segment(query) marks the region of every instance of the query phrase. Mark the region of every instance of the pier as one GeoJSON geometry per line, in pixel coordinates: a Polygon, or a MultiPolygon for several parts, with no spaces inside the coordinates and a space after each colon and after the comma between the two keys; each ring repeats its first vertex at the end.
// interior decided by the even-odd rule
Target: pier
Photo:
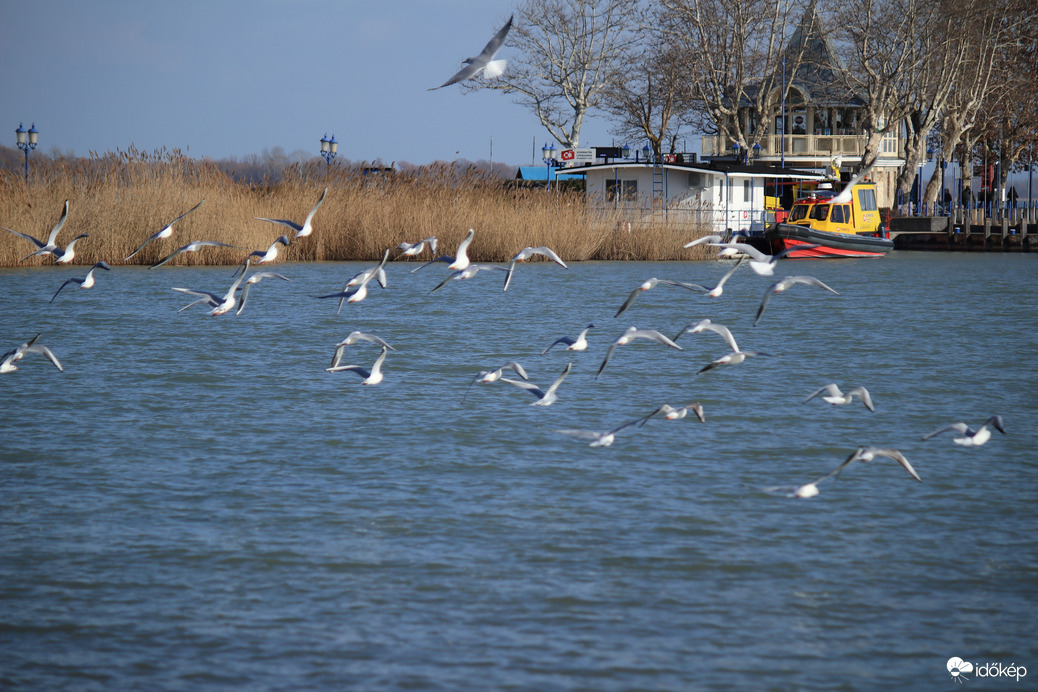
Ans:
{"type": "Polygon", "coordinates": [[[1027,252],[1038,249],[1038,214],[1034,208],[1016,210],[999,218],[986,215],[980,210],[956,210],[949,216],[916,216],[891,218],[889,225],[889,237],[894,241],[895,249],[916,250],[984,251],[1027,252]]]}

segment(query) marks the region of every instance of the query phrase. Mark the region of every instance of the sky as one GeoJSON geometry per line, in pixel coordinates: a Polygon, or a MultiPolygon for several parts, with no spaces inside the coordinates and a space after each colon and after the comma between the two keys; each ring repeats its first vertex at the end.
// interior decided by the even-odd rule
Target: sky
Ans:
{"type": "MultiPolygon", "coordinates": [[[[85,156],[91,151],[179,149],[195,158],[240,158],[281,147],[289,156],[298,150],[316,155],[322,135],[336,136],[340,159],[426,164],[437,160],[484,159],[518,165],[541,164],[540,148],[552,139],[533,113],[498,91],[462,94],[457,85],[430,92],[459,70],[463,59],[478,53],[522,0],[45,0],[6,6],[0,29],[0,65],[4,66],[5,95],[0,101],[1,142],[13,148],[18,124],[39,129],[39,151],[85,156]]],[[[584,121],[581,146],[609,146],[616,140],[604,115],[594,114],[584,121]]],[[[515,56],[507,41],[498,58],[515,56]]]]}

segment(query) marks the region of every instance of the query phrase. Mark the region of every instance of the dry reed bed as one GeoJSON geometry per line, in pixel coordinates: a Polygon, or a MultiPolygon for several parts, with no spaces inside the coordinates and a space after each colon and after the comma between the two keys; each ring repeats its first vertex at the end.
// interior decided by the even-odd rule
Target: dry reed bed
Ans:
{"type": "MultiPolygon", "coordinates": [[[[172,238],[152,242],[128,264],[151,265],[192,240],[217,240],[241,249],[209,248],[179,255],[170,264],[235,264],[252,250],[263,250],[289,229],[254,217],[288,219],[301,223],[327,186],[329,193],[314,219],[314,233],[280,252],[278,260],[312,261],[379,260],[386,249],[434,235],[440,240],[439,252],[451,254],[470,227],[477,231],[468,255],[476,262],[504,262],[523,247],[548,245],[567,261],[594,260],[686,260],[704,257],[702,248],[682,249],[682,245],[702,231],[665,225],[639,225],[634,231],[620,213],[589,210],[583,192],[508,187],[477,172],[462,174],[447,166],[429,166],[407,174],[365,176],[356,171],[323,166],[292,166],[277,184],[263,185],[237,183],[208,162],[191,159],[175,151],[147,154],[133,150],[73,161],[44,162],[34,168],[29,187],[18,174],[0,171],[0,225],[44,240],[58,219],[65,199],[70,201],[69,217],[56,242],[63,247],[80,232],[90,235],[77,243],[74,263],[88,265],[101,260],[117,265],[151,235],[202,200],[206,203],[174,226],[172,238]]],[[[21,259],[35,248],[27,241],[7,232],[0,234],[0,267],[53,263],[53,257],[21,259]]]]}

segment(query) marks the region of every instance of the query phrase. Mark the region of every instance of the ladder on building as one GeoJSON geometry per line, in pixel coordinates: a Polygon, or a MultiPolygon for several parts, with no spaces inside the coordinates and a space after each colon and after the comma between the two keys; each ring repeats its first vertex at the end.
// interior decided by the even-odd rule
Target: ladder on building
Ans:
{"type": "Polygon", "coordinates": [[[666,207],[664,177],[664,169],[660,157],[657,157],[653,165],[652,198],[654,204],[659,204],[666,207]]]}

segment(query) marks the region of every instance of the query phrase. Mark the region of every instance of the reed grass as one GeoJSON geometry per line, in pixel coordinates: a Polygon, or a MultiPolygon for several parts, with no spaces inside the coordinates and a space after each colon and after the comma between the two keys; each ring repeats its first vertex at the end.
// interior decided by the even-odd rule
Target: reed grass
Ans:
{"type": "MultiPolygon", "coordinates": [[[[127,264],[151,265],[192,240],[217,240],[237,248],[209,248],[177,256],[170,264],[238,264],[249,251],[265,249],[288,228],[255,217],[290,219],[300,224],[327,186],[329,194],[314,218],[314,233],[282,250],[278,260],[309,261],[380,260],[385,250],[432,235],[439,239],[441,253],[451,254],[470,227],[477,231],[468,253],[474,262],[504,262],[525,246],[549,246],[565,260],[686,260],[704,257],[702,248],[683,249],[682,244],[705,233],[703,229],[640,222],[621,211],[590,208],[582,191],[511,187],[479,171],[460,172],[447,165],[429,165],[407,173],[364,175],[357,170],[322,165],[293,165],[276,184],[237,183],[213,163],[184,156],[177,150],[148,153],[133,149],[84,159],[45,161],[34,166],[29,186],[17,172],[0,171],[0,225],[44,240],[58,219],[65,199],[70,201],[69,217],[56,242],[61,246],[80,233],[90,234],[76,244],[75,264],[120,263],[151,235],[204,198],[202,208],[175,224],[172,238],[153,241],[127,264]]],[[[0,236],[0,267],[53,263],[53,257],[22,258],[35,249],[29,242],[5,231],[0,236]]]]}

